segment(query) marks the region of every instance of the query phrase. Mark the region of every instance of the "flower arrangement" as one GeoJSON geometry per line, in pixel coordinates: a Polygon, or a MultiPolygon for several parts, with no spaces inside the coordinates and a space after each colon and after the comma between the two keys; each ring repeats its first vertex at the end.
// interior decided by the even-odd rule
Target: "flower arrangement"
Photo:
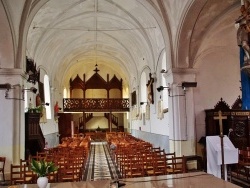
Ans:
{"type": "Polygon", "coordinates": [[[29,107],[28,110],[29,113],[42,113],[43,109],[42,105],[35,107],[29,107]]]}
{"type": "Polygon", "coordinates": [[[39,161],[37,161],[33,159],[32,158],[31,165],[31,170],[39,176],[37,177],[45,177],[49,174],[58,170],[58,167],[52,162],[47,162],[43,160],[39,161]]]}

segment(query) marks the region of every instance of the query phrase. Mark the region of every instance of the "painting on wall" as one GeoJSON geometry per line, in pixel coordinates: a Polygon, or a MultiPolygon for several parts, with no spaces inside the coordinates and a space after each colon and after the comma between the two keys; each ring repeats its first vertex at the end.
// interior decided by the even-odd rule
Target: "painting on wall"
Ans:
{"type": "Polygon", "coordinates": [[[133,91],[131,94],[131,104],[132,106],[136,105],[136,101],[137,103],[136,98],[136,91],[133,91]]]}

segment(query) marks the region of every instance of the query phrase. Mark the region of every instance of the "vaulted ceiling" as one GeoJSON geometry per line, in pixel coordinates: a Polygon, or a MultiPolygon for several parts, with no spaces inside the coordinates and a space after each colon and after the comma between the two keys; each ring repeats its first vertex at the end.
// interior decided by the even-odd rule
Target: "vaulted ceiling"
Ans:
{"type": "Polygon", "coordinates": [[[142,71],[146,68],[151,72],[155,72],[159,69],[158,62],[162,52],[166,50],[168,67],[192,68],[193,64],[187,61],[195,58],[198,49],[201,44],[201,40],[214,22],[230,11],[238,9],[240,4],[240,0],[126,0],[37,0],[32,3],[34,17],[29,27],[27,38],[26,52],[28,56],[34,59],[37,64],[42,67],[51,75],[56,75],[52,80],[57,80],[60,85],[65,85],[70,79],[83,72],[91,74],[95,64],[107,71],[111,71],[124,81],[126,85],[130,85],[133,78],[137,79],[142,71]]]}

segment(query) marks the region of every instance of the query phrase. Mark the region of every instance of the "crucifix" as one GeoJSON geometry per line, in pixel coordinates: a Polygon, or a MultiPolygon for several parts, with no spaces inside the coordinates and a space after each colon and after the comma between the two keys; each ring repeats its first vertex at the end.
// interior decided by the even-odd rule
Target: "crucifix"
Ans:
{"type": "Polygon", "coordinates": [[[219,120],[220,133],[221,147],[221,156],[222,160],[221,173],[221,179],[225,180],[225,171],[224,156],[224,149],[223,136],[224,138],[223,131],[223,126],[222,121],[223,119],[227,119],[227,116],[222,116],[222,114],[221,110],[219,110],[218,115],[218,117],[214,117],[215,120],[219,120]]]}

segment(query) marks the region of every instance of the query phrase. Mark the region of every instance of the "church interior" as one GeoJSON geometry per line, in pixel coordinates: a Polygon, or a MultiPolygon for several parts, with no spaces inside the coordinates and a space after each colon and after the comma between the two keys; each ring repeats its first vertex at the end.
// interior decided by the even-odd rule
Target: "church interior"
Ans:
{"type": "Polygon", "coordinates": [[[211,186],[211,182],[218,187],[250,187],[250,34],[250,0],[93,0],[0,0],[0,120],[0,187],[37,187],[39,177],[47,177],[47,184],[39,187],[136,187],[199,187],[201,180],[204,188],[211,186]],[[51,172],[38,173],[36,169],[38,165],[53,165],[48,167],[51,172]]]}

